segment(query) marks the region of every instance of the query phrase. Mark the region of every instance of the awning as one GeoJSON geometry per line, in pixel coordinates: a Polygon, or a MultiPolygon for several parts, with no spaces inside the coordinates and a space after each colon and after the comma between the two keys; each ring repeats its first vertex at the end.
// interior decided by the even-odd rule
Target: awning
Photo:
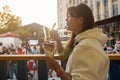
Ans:
{"type": "Polygon", "coordinates": [[[19,35],[14,33],[8,32],[9,33],[1,34],[0,33],[0,37],[21,37],[19,35]]]}
{"type": "Polygon", "coordinates": [[[118,16],[113,16],[113,17],[102,20],[97,21],[95,22],[95,26],[103,25],[111,23],[120,21],[120,15],[116,15],[118,16]]]}

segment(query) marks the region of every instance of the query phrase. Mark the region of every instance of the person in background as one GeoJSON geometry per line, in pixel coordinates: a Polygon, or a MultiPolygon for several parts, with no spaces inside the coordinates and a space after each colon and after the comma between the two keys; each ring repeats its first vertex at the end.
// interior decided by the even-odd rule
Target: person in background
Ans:
{"type": "Polygon", "coordinates": [[[28,54],[27,46],[24,44],[22,46],[22,50],[23,54],[28,54]]]}
{"type": "Polygon", "coordinates": [[[36,48],[38,52],[39,55],[40,53],[40,45],[38,44],[37,43],[36,48]]]}
{"type": "MultiPolygon", "coordinates": [[[[45,60],[38,60],[38,80],[48,80],[48,70],[47,65],[45,60]]],[[[43,47],[43,41],[41,41],[40,44],[40,54],[45,54],[43,47]]]]}
{"type": "Polygon", "coordinates": [[[23,49],[20,47],[18,47],[17,50],[17,54],[24,54],[23,49]]]}
{"type": "Polygon", "coordinates": [[[120,53],[120,41],[116,41],[115,46],[114,52],[118,54],[120,53]]]}
{"type": "MultiPolygon", "coordinates": [[[[16,73],[17,69],[17,61],[15,60],[9,60],[9,66],[10,66],[9,70],[10,80],[13,80],[13,74],[15,73],[16,75],[17,71],[16,73]]],[[[9,55],[17,55],[16,50],[17,49],[12,48],[11,50],[11,54],[9,55]]]]}
{"type": "Polygon", "coordinates": [[[116,40],[112,35],[110,41],[112,49],[114,50],[115,46],[116,40]]]}
{"type": "MultiPolygon", "coordinates": [[[[36,45],[34,45],[33,48],[32,54],[34,55],[38,54],[38,50],[36,49],[36,45]]],[[[35,59],[34,61],[34,65],[35,67],[39,64],[38,63],[35,59]]]]}
{"type": "MultiPolygon", "coordinates": [[[[28,69],[27,64],[27,60],[17,60],[17,80],[28,80],[28,74],[27,76],[28,69]]],[[[17,52],[17,54],[21,55],[24,54],[23,49],[20,47],[18,47],[17,52]]]]}
{"type": "MultiPolygon", "coordinates": [[[[102,29],[96,28],[94,25],[94,18],[91,10],[86,4],[82,3],[78,4],[80,5],[69,7],[67,11],[67,20],[66,18],[67,24],[67,30],[69,30],[73,33],[71,34],[75,34],[76,37],[75,37],[73,42],[71,42],[72,46],[71,44],[71,48],[73,45],[72,43],[74,42],[74,46],[73,49],[72,49],[67,62],[66,68],[65,72],[64,70],[54,58],[47,56],[46,57],[46,61],[49,68],[56,71],[57,75],[57,76],[61,78],[61,80],[107,80],[107,76],[109,67],[109,59],[107,55],[104,52],[103,48],[108,38],[107,37],[102,31],[102,29]]],[[[64,52],[61,46],[59,47],[60,43],[61,45],[60,38],[54,30],[53,29],[50,33],[52,38],[55,39],[58,45],[57,49],[59,54],[63,54],[64,57],[64,52]]]]}
{"type": "Polygon", "coordinates": [[[37,51],[36,44],[33,48],[32,54],[33,53],[34,54],[38,54],[38,49],[37,51]]]}
{"type": "Polygon", "coordinates": [[[8,73],[7,70],[8,72],[7,68],[8,64],[7,66],[8,61],[6,60],[0,60],[0,80],[7,80],[8,73]]]}

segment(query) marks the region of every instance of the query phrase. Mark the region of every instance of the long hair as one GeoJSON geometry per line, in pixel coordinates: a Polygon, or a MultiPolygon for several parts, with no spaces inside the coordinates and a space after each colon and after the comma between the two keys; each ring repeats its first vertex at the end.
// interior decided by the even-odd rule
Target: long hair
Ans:
{"type": "Polygon", "coordinates": [[[86,31],[86,30],[94,28],[94,17],[92,11],[86,4],[82,3],[78,4],[80,5],[70,7],[68,8],[68,12],[72,17],[76,17],[77,18],[82,17],[84,21],[83,23],[83,27],[81,32],[86,31]]]}
{"type": "Polygon", "coordinates": [[[67,42],[64,49],[64,56],[61,61],[61,64],[64,70],[65,70],[67,62],[68,59],[70,54],[72,53],[74,46],[75,37],[76,37],[75,33],[72,32],[71,36],[67,42]]]}
{"type": "MultiPolygon", "coordinates": [[[[71,17],[76,17],[77,18],[82,17],[84,21],[83,24],[82,31],[80,32],[86,31],[86,30],[94,28],[94,18],[91,10],[86,4],[82,3],[78,4],[80,5],[69,7],[68,9],[68,13],[69,13],[71,17]]],[[[74,45],[76,34],[72,32],[72,34],[66,45],[64,49],[64,56],[61,61],[61,62],[63,69],[65,69],[67,61],[69,56],[72,52],[74,47],[74,45]]]]}

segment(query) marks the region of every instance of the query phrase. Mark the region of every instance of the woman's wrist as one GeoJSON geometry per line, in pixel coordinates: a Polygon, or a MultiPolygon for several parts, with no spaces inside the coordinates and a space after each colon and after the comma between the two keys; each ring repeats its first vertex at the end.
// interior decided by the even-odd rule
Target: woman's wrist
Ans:
{"type": "Polygon", "coordinates": [[[61,80],[72,80],[72,76],[64,71],[62,68],[60,68],[56,70],[57,76],[61,78],[61,80]]]}
{"type": "Polygon", "coordinates": [[[59,68],[55,70],[57,74],[58,78],[63,72],[62,68],[59,68]]]}

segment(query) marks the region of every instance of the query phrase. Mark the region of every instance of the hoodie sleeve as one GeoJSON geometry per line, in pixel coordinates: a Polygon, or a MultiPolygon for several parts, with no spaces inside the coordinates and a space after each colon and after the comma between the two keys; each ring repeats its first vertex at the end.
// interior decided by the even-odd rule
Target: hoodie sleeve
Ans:
{"type": "Polygon", "coordinates": [[[100,69],[100,67],[102,64],[101,65],[102,58],[99,54],[99,52],[93,48],[91,47],[84,46],[80,46],[76,48],[75,48],[72,55],[71,56],[72,60],[71,61],[71,66],[70,64],[71,68],[70,71],[72,76],[72,80],[99,80],[99,76],[97,75],[100,73],[98,73],[100,69]]]}

